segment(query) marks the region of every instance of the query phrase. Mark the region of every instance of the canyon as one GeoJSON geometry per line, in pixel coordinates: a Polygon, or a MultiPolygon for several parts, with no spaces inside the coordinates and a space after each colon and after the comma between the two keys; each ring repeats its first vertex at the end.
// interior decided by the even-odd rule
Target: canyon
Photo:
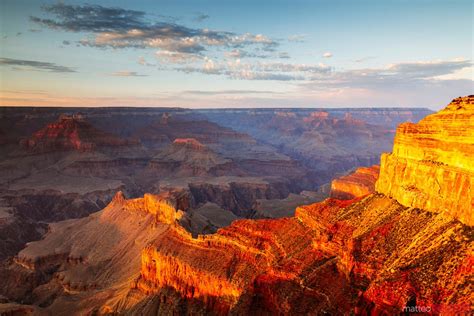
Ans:
{"type": "MultiPolygon", "coordinates": [[[[79,117],[66,117],[67,121],[89,122],[78,127],[96,132],[76,135],[95,135],[89,140],[69,142],[70,137],[56,137],[57,122],[25,137],[17,130],[8,137],[18,140],[2,148],[1,172],[7,175],[0,185],[2,213],[0,231],[14,233],[24,223],[30,223],[36,233],[18,238],[5,255],[0,268],[0,313],[66,314],[72,312],[83,314],[238,314],[398,314],[412,306],[429,306],[433,314],[466,313],[472,310],[473,237],[472,220],[473,199],[471,187],[474,169],[474,95],[456,99],[443,110],[433,114],[426,110],[373,109],[323,110],[268,109],[194,111],[178,109],[145,113],[135,109],[125,110],[125,114],[147,122],[147,127],[122,123],[120,110],[110,111],[109,122],[94,123],[103,113],[95,109],[79,117]],[[42,135],[56,135],[44,142],[42,135]],[[14,159],[23,167],[12,168],[14,159]]],[[[49,110],[38,110],[42,121],[49,110]]],[[[25,116],[17,124],[24,124],[25,116]]]]}
{"type": "MultiPolygon", "coordinates": [[[[344,174],[361,165],[359,160],[348,161],[342,169],[329,166],[323,170],[310,167],[295,155],[286,154],[281,148],[263,140],[258,140],[250,135],[250,129],[236,131],[225,125],[235,117],[253,117],[256,109],[240,110],[236,113],[224,109],[211,112],[219,115],[221,121],[212,121],[208,110],[194,110],[175,108],[20,108],[1,107],[0,112],[1,137],[0,156],[0,205],[3,217],[0,227],[0,261],[16,254],[27,242],[41,238],[46,231],[47,223],[86,216],[105,208],[117,191],[123,191],[128,197],[139,197],[146,193],[179,195],[180,203],[187,212],[201,214],[208,225],[199,225],[206,228],[198,233],[209,233],[237,218],[271,218],[291,215],[296,206],[321,200],[328,195],[327,185],[334,177],[344,174]],[[21,226],[30,228],[22,232],[21,226]]],[[[386,115],[375,109],[349,110],[344,111],[328,110],[322,119],[328,124],[351,116],[377,123],[408,118],[416,121],[420,114],[429,110],[407,109],[395,114],[391,112],[386,115]]],[[[283,127],[280,110],[258,110],[283,127]]],[[[302,109],[285,110],[297,117],[315,117],[312,110],[302,109]]],[[[374,136],[372,142],[379,145],[392,142],[391,138],[374,136]]],[[[353,137],[350,141],[351,146],[362,146],[366,139],[353,137]]],[[[318,162],[323,165],[336,157],[324,157],[318,162]]],[[[331,148],[350,148],[345,143],[331,148]]],[[[311,142],[318,142],[318,138],[307,138],[311,142]]],[[[366,125],[355,124],[355,130],[366,125]]]]}

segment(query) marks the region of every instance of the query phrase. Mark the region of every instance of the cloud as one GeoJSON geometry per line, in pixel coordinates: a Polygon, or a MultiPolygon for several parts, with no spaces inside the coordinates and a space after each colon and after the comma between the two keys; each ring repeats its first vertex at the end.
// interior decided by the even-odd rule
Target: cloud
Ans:
{"type": "Polygon", "coordinates": [[[263,59],[272,57],[268,54],[262,54],[251,52],[246,51],[241,49],[233,49],[232,51],[226,52],[225,51],[224,56],[235,59],[248,58],[261,58],[263,59]]]}
{"type": "Polygon", "coordinates": [[[290,42],[294,42],[299,43],[305,42],[306,35],[302,34],[296,34],[288,37],[288,41],[290,42]]]}
{"type": "Polygon", "coordinates": [[[289,53],[285,52],[281,52],[280,54],[279,52],[279,58],[284,59],[289,59],[290,57],[289,53]]]}
{"type": "Polygon", "coordinates": [[[451,61],[406,62],[387,65],[388,66],[381,68],[374,68],[358,69],[343,71],[335,71],[325,76],[320,76],[316,75],[312,77],[310,82],[302,84],[307,88],[314,90],[321,90],[331,88],[345,88],[374,90],[381,89],[415,89],[418,87],[436,86],[443,81],[439,77],[453,74],[461,70],[472,66],[471,60],[453,60],[451,61]]]}
{"type": "Polygon", "coordinates": [[[26,60],[15,59],[9,58],[0,58],[0,65],[5,65],[14,67],[14,68],[19,70],[42,71],[46,71],[58,73],[72,73],[77,71],[69,67],[65,66],[58,65],[54,63],[26,60]]]}
{"type": "Polygon", "coordinates": [[[148,75],[140,74],[136,73],[138,72],[130,71],[117,71],[119,72],[112,73],[111,76],[124,77],[144,77],[148,75]]]}
{"type": "Polygon", "coordinates": [[[331,67],[321,64],[316,65],[296,64],[281,63],[277,62],[260,63],[242,63],[240,59],[228,62],[216,62],[210,58],[206,58],[204,63],[199,67],[192,66],[177,68],[174,69],[187,73],[198,73],[218,75],[226,75],[229,79],[250,80],[267,80],[282,81],[303,80],[307,80],[311,75],[327,73],[331,71],[331,67]]]}
{"type": "Polygon", "coordinates": [[[142,65],[143,66],[157,66],[154,64],[150,63],[142,56],[141,55],[138,59],[138,64],[142,65]]]}
{"type": "Polygon", "coordinates": [[[330,58],[334,55],[330,52],[325,52],[322,56],[322,57],[326,58],[330,58]]]}
{"type": "Polygon", "coordinates": [[[165,50],[160,50],[155,53],[156,58],[161,62],[164,63],[169,63],[180,64],[193,62],[203,58],[200,54],[188,53],[177,52],[165,50]]]}
{"type": "Polygon", "coordinates": [[[199,22],[199,23],[204,21],[205,20],[210,18],[210,16],[206,14],[201,13],[197,13],[197,14],[193,19],[194,21],[199,22]]]}
{"type": "Polygon", "coordinates": [[[229,78],[235,79],[246,80],[262,80],[283,81],[304,80],[304,77],[300,75],[289,74],[279,73],[259,72],[251,71],[233,71],[228,73],[229,78]]]}
{"type": "Polygon", "coordinates": [[[62,43],[64,45],[70,45],[71,43],[71,42],[67,40],[63,40],[62,43]]]}
{"type": "Polygon", "coordinates": [[[43,10],[54,18],[44,18],[31,16],[30,20],[46,27],[54,29],[72,32],[84,32],[89,36],[80,41],[81,45],[94,47],[111,48],[157,48],[171,52],[194,54],[199,54],[212,47],[220,47],[237,48],[247,46],[259,47],[265,51],[274,51],[279,44],[275,41],[261,34],[256,35],[248,33],[243,34],[205,29],[190,28],[173,22],[164,21],[150,22],[145,12],[118,8],[105,7],[98,5],[68,5],[61,3],[44,6],[43,10]]]}

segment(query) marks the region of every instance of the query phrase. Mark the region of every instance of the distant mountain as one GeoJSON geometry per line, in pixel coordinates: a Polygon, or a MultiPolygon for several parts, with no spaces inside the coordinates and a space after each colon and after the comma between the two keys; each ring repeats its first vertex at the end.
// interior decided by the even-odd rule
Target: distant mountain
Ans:
{"type": "Polygon", "coordinates": [[[22,140],[22,145],[29,150],[36,152],[58,151],[62,150],[91,151],[105,147],[136,145],[138,144],[138,140],[124,139],[120,138],[96,128],[91,124],[80,114],[74,115],[61,115],[57,121],[49,124],[45,127],[34,133],[30,138],[22,140]]]}

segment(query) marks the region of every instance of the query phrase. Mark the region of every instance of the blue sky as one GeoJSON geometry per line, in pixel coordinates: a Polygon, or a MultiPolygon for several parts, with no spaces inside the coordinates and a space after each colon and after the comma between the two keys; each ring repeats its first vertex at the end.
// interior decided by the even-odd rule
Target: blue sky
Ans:
{"type": "Polygon", "coordinates": [[[471,1],[166,1],[48,1],[0,0],[0,105],[101,106],[175,106],[199,108],[206,107],[313,107],[421,106],[439,109],[456,96],[473,94],[472,54],[473,50],[473,10],[471,1]]]}

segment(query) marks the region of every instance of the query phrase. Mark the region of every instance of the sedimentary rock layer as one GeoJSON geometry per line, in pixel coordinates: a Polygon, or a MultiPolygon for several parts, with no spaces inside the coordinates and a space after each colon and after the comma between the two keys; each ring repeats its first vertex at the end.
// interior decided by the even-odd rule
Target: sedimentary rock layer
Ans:
{"type": "Polygon", "coordinates": [[[383,154],[381,160],[381,167],[380,176],[376,184],[376,190],[381,193],[394,198],[405,206],[411,206],[448,215],[458,219],[465,224],[474,225],[474,165],[474,96],[454,99],[443,111],[428,116],[417,124],[407,123],[401,124],[397,130],[392,154],[383,154]]]}
{"type": "MultiPolygon", "coordinates": [[[[275,220],[239,220],[213,234],[194,239],[179,227],[169,230],[165,238],[160,238],[143,250],[141,274],[134,287],[149,297],[154,296],[172,305],[179,301],[180,308],[200,314],[210,312],[219,314],[278,313],[288,314],[327,313],[400,313],[413,298],[424,306],[432,306],[437,312],[468,311],[472,293],[467,282],[472,274],[472,244],[468,240],[473,228],[440,215],[405,207],[382,195],[371,195],[360,201],[342,201],[333,199],[296,209],[295,217],[275,220]]],[[[155,302],[157,310],[165,307],[155,302]]]]}
{"type": "Polygon", "coordinates": [[[375,165],[370,167],[363,167],[356,169],[356,171],[348,175],[337,178],[332,181],[331,186],[331,197],[341,199],[352,199],[356,197],[364,196],[375,192],[375,182],[377,181],[380,169],[379,165],[375,165]]]}

